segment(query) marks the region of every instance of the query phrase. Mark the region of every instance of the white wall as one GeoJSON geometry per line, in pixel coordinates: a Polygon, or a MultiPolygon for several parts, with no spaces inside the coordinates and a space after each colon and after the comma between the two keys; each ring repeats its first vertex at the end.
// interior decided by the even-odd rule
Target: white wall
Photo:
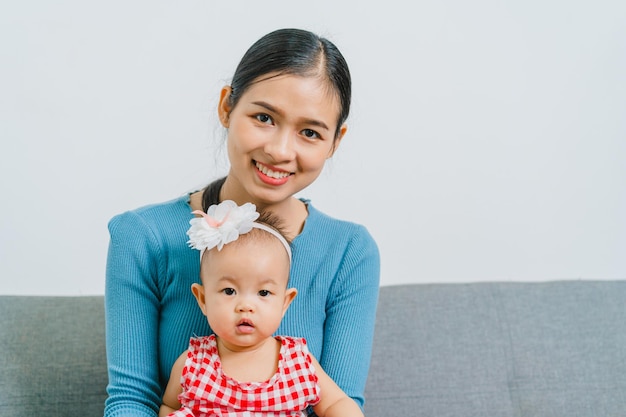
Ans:
{"type": "Polygon", "coordinates": [[[278,27],[302,27],[328,36],[343,50],[354,76],[354,103],[348,136],[318,182],[303,193],[327,213],[366,224],[381,246],[383,284],[491,280],[626,279],[626,3],[620,0],[578,1],[445,1],[317,2],[106,1],[4,2],[0,7],[0,180],[3,202],[0,208],[0,294],[103,294],[108,218],[124,210],[175,197],[201,186],[225,170],[224,157],[216,151],[222,139],[214,113],[219,88],[227,82],[244,50],[260,36],[278,27]]]}

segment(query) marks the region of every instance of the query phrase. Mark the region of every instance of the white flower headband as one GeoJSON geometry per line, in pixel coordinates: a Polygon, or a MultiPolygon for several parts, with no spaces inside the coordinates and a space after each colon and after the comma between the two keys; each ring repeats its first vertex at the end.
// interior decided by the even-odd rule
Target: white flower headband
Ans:
{"type": "Polygon", "coordinates": [[[238,239],[239,235],[248,233],[253,228],[264,230],[277,237],[286,249],[291,264],[291,250],[289,244],[283,236],[274,229],[264,224],[255,221],[259,216],[254,204],[248,202],[239,207],[233,200],[225,200],[219,204],[210,206],[206,213],[197,209],[192,213],[203,216],[194,218],[189,221],[191,226],[187,232],[189,239],[188,243],[191,247],[200,251],[201,257],[204,251],[217,247],[218,251],[225,245],[238,239]]]}

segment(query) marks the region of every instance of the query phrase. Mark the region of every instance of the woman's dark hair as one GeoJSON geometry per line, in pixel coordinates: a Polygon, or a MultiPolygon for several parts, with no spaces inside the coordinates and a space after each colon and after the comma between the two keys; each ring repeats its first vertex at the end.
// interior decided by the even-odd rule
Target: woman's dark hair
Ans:
{"type": "Polygon", "coordinates": [[[348,117],[351,100],[351,79],[348,66],[343,56],[336,46],[328,40],[308,31],[299,29],[279,29],[262,37],[250,47],[241,60],[234,74],[231,85],[230,105],[233,109],[240,98],[250,86],[262,76],[272,73],[305,76],[318,75],[327,79],[336,93],[339,100],[340,107],[335,134],[337,138],[341,127],[348,117]]]}
{"type": "Polygon", "coordinates": [[[220,204],[220,192],[223,185],[227,177],[223,177],[212,182],[207,186],[203,192],[202,197],[202,206],[204,211],[206,212],[211,205],[220,204]]]}
{"type": "MultiPolygon", "coordinates": [[[[211,205],[219,204],[220,200],[219,195],[222,187],[227,177],[223,177],[214,181],[207,186],[202,195],[202,200],[203,210],[206,212],[211,205]]],[[[275,229],[289,244],[291,241],[286,235],[282,219],[269,211],[262,211],[259,217],[256,221],[264,224],[275,229]]]]}
{"type": "MultiPolygon", "coordinates": [[[[325,77],[336,93],[339,100],[340,107],[335,134],[335,138],[338,137],[341,127],[348,117],[351,101],[351,78],[348,66],[343,56],[336,46],[328,40],[308,31],[299,29],[280,29],[269,33],[261,38],[251,46],[242,58],[236,70],[231,83],[231,91],[229,104],[231,109],[235,107],[241,97],[254,82],[264,75],[271,74],[283,75],[316,76],[325,77]]],[[[203,192],[202,204],[205,211],[212,205],[219,203],[219,194],[226,177],[213,181],[203,192]]]]}

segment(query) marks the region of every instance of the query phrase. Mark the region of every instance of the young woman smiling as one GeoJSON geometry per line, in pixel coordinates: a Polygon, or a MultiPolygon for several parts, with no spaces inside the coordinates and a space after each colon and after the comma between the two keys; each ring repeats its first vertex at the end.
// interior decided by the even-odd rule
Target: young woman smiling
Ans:
{"type": "Polygon", "coordinates": [[[203,210],[224,200],[232,200],[240,205],[250,201],[261,211],[269,211],[281,218],[286,233],[292,242],[291,286],[300,293],[287,312],[277,333],[306,339],[311,353],[340,388],[361,406],[369,365],[379,285],[379,255],[377,246],[365,227],[351,222],[335,219],[317,210],[310,201],[293,197],[317,179],[327,159],[333,155],[345,134],[351,96],[350,74],[345,60],[333,43],[306,30],[282,29],[267,34],[250,47],[241,60],[230,85],[222,88],[217,111],[220,121],[227,130],[227,150],[230,166],[227,176],[211,183],[204,189],[167,202],[145,206],[116,216],[109,222],[110,240],[107,267],[106,289],[107,351],[109,382],[105,416],[157,416],[161,400],[173,363],[186,348],[189,337],[212,334],[189,289],[200,280],[198,253],[189,247],[186,233],[194,210],[203,210]]]}

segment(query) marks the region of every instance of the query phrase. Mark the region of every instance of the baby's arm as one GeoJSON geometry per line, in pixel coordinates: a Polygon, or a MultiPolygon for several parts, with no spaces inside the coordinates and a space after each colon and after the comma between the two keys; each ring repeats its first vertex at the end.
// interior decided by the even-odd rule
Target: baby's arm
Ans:
{"type": "Polygon", "coordinates": [[[184,351],[175,362],[172,368],[169,380],[162,398],[162,404],[159,411],[159,417],[166,417],[171,413],[180,409],[181,405],[177,397],[182,393],[181,379],[182,373],[188,353],[188,351],[184,351]]]}
{"type": "Polygon", "coordinates": [[[313,407],[316,414],[320,417],[364,417],[360,408],[352,398],[348,397],[334,381],[327,375],[313,355],[309,354],[317,375],[320,388],[320,402],[313,407]]]}

